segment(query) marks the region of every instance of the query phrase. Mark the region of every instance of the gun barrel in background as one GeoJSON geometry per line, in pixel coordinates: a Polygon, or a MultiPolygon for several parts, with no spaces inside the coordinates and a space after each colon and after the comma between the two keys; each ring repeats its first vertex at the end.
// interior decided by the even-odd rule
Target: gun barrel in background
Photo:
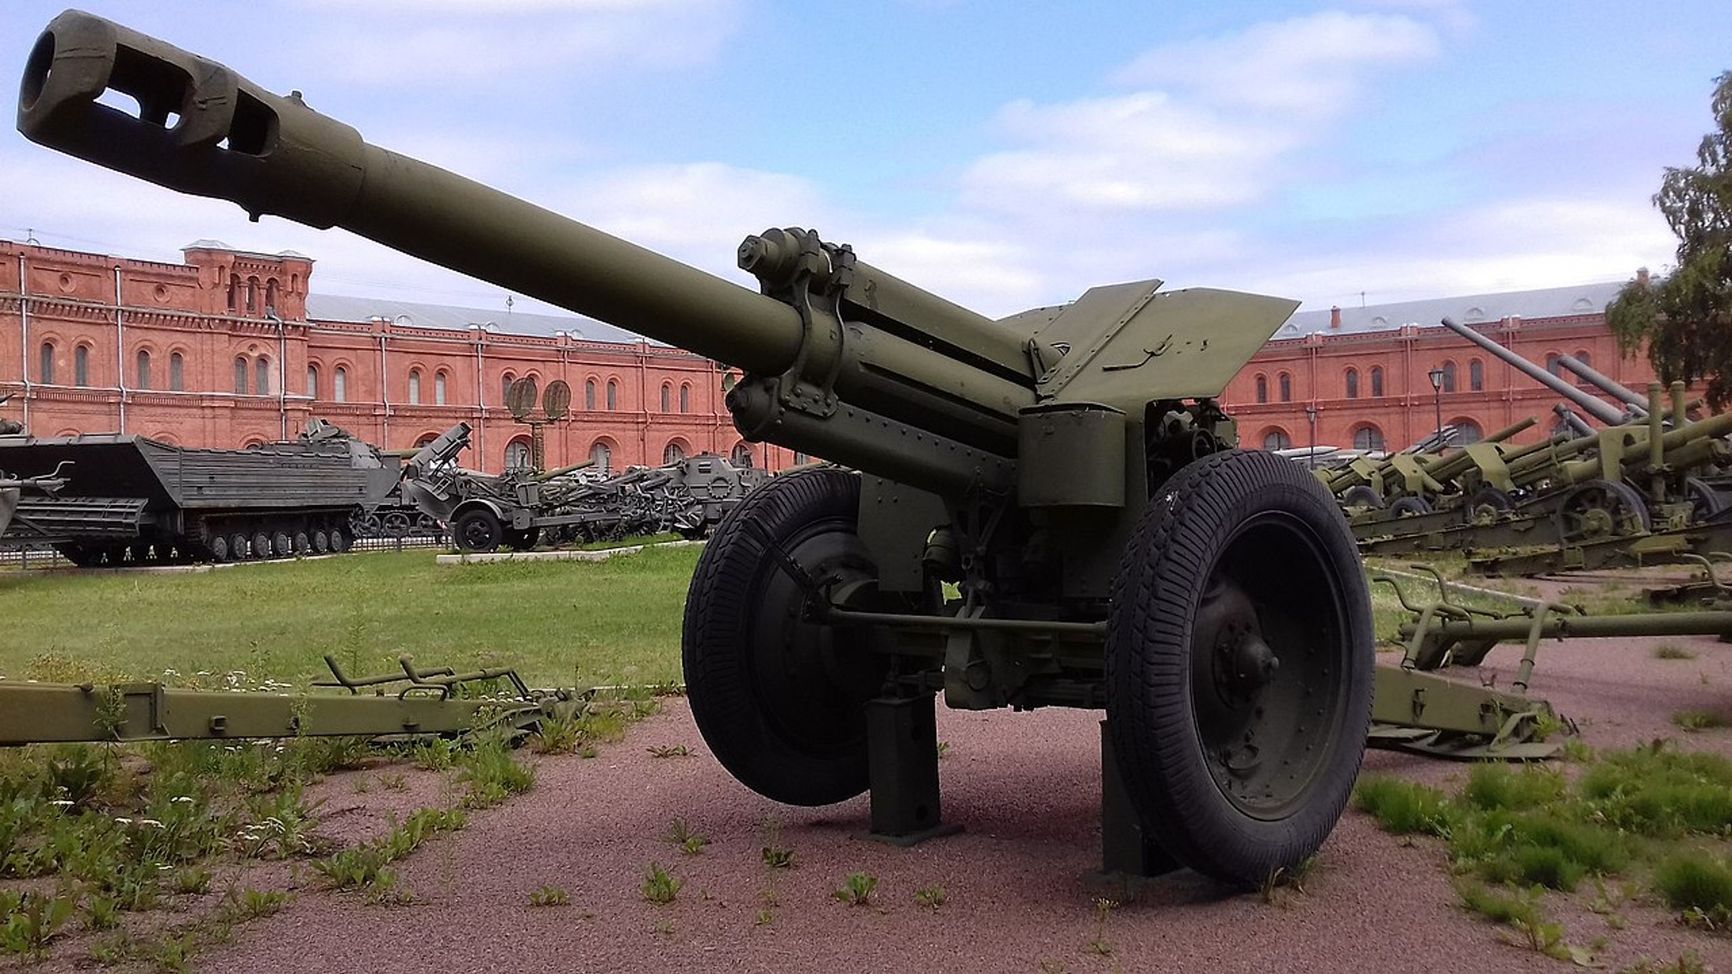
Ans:
{"type": "Polygon", "coordinates": [[[1607,425],[1620,425],[1626,418],[1623,412],[1607,403],[1582,391],[1527,359],[1474,330],[1447,317],[1441,320],[1442,325],[1571,401],[1607,425]]]}

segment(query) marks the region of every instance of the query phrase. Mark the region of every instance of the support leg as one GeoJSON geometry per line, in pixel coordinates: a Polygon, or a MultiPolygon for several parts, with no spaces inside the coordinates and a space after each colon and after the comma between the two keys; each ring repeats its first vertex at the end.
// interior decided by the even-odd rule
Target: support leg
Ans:
{"type": "Polygon", "coordinates": [[[1107,720],[1101,720],[1101,744],[1102,789],[1101,798],[1102,848],[1101,879],[1129,883],[1174,871],[1179,867],[1153,839],[1146,835],[1141,821],[1126,792],[1112,743],[1107,720]]]}
{"type": "Polygon", "coordinates": [[[934,694],[926,693],[910,698],[880,698],[866,703],[872,838],[907,847],[931,838],[960,831],[961,825],[946,825],[941,818],[934,694]]]}

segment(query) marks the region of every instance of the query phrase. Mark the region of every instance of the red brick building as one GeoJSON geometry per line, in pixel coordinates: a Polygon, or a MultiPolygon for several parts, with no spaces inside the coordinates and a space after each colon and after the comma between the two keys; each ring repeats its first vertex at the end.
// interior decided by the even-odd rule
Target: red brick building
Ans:
{"type": "Polygon", "coordinates": [[[179,265],[0,241],[0,395],[15,394],[0,412],[41,436],[117,431],[184,445],[237,447],[292,437],[312,418],[324,418],[390,450],[422,443],[462,419],[477,429],[466,464],[491,471],[528,462],[529,433],[503,407],[504,391],[515,378],[564,379],[573,391],[570,417],[546,428],[547,464],[557,467],[593,457],[614,469],[705,451],[751,457],[758,467],[780,469],[806,459],[783,449],[742,442],[722,402],[722,369],[709,359],[640,340],[591,340],[577,328],[617,338],[624,334],[586,320],[538,315],[496,315],[459,309],[307,294],[315,262],[293,252],[271,255],[238,251],[211,240],[188,245],[179,265]]]}
{"type": "Polygon", "coordinates": [[[1439,405],[1443,423],[1456,425],[1469,440],[1532,415],[1537,426],[1516,437],[1518,442],[1535,442],[1556,427],[1552,406],[1563,400],[1557,393],[1438,324],[1445,315],[1469,325],[1525,357],[1574,382],[1574,376],[1555,365],[1558,355],[1572,355],[1640,393],[1655,376],[1645,356],[1621,357],[1602,312],[1620,285],[1599,284],[1297,313],[1230,383],[1223,397],[1227,410],[1237,419],[1242,443],[1265,448],[1323,446],[1395,451],[1434,432],[1439,405]],[[1442,392],[1435,392],[1427,374],[1435,368],[1445,372],[1442,392]]]}

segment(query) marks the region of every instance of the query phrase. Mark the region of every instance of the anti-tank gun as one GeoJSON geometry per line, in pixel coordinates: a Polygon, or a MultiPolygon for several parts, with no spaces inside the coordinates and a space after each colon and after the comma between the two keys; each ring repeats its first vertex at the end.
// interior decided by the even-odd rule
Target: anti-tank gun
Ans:
{"type": "Polygon", "coordinates": [[[407,253],[700,353],[744,370],[726,401],[741,434],[857,468],[815,467],[770,480],[721,521],[701,557],[687,602],[683,655],[692,712],[717,759],[746,785],[778,801],[817,806],[872,790],[875,831],[913,837],[939,825],[932,693],[956,707],[1105,706],[1104,768],[1144,836],[1144,867],[1163,857],[1237,885],[1254,885],[1314,852],[1340,815],[1359,765],[1372,708],[1372,642],[1367,591],[1348,529],[1330,494],[1305,470],[1278,457],[1233,449],[1235,429],[1215,401],[1228,381],[1296,307],[1284,299],[1206,289],[1164,291],[1152,280],[1092,288],[1071,303],[993,320],[914,287],[805,229],[774,229],[746,238],[737,257],[760,287],[752,292],[463,178],[366,143],[355,130],[242,79],[231,70],[95,17],[69,12],[53,22],[31,53],[20,96],[19,127],[32,140],[184,192],[219,198],[320,228],[340,226],[407,253]],[[137,118],[96,101],[110,87],[136,98],[137,118]]]}

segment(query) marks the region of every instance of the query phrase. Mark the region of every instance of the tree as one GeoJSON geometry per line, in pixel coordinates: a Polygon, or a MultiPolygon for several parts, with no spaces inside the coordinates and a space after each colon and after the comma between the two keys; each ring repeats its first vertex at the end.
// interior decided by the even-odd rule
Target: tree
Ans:
{"type": "Polygon", "coordinates": [[[1706,379],[1708,405],[1716,410],[1732,400],[1732,74],[1731,70],[1718,76],[1710,105],[1718,128],[1704,137],[1698,149],[1696,167],[1668,167],[1653,201],[1678,239],[1675,268],[1665,277],[1651,279],[1645,270],[1627,283],[1607,309],[1608,322],[1626,354],[1646,343],[1651,364],[1666,381],[1706,379]]]}

